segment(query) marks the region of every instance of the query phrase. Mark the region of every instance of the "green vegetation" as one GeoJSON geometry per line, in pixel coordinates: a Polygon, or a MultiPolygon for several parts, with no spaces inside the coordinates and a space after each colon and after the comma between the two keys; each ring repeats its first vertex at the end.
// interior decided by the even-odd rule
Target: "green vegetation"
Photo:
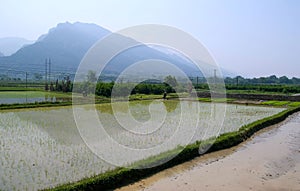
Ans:
{"type": "MultiPolygon", "coordinates": [[[[231,94],[256,94],[271,95],[287,95],[286,93],[278,92],[268,92],[257,90],[241,90],[238,89],[234,90],[226,90],[226,93],[231,94]]],[[[291,94],[293,93],[288,93],[291,94]]]]}
{"type": "MultiPolygon", "coordinates": [[[[209,140],[203,141],[202,142],[198,141],[195,143],[189,145],[183,149],[183,151],[171,160],[158,166],[151,168],[140,169],[120,168],[98,175],[94,177],[85,179],[71,184],[63,185],[55,188],[49,190],[97,190],[110,189],[118,187],[122,185],[131,183],[142,178],[150,175],[165,169],[189,160],[195,157],[199,156],[199,146],[204,148],[208,145],[212,144],[213,139],[209,140]]],[[[215,151],[231,147],[240,143],[251,136],[257,131],[261,129],[277,123],[284,120],[290,115],[298,111],[300,111],[300,107],[294,107],[283,111],[270,117],[265,118],[244,126],[235,132],[226,133],[221,135],[214,141],[212,146],[209,148],[208,152],[215,151]]],[[[177,151],[180,147],[171,151],[165,152],[155,157],[151,157],[147,159],[134,164],[133,166],[138,165],[150,165],[159,161],[167,159],[173,156],[177,151]]]]}
{"type": "Polygon", "coordinates": [[[284,101],[279,101],[274,100],[270,101],[262,102],[261,104],[265,105],[274,106],[283,106],[294,107],[298,107],[300,106],[300,102],[296,102],[284,101]]]}
{"type": "Polygon", "coordinates": [[[293,107],[300,107],[300,102],[292,102],[288,104],[288,106],[293,107]]]}
{"type": "Polygon", "coordinates": [[[0,87],[0,92],[5,91],[39,91],[42,89],[34,88],[19,87],[0,86],[0,87]]]}
{"type": "MultiPolygon", "coordinates": [[[[278,77],[274,75],[272,75],[267,77],[251,78],[245,78],[241,76],[231,77],[227,77],[223,80],[226,84],[239,85],[279,85],[277,84],[284,85],[300,85],[300,78],[292,77],[294,78],[289,78],[285,76],[278,77]]],[[[203,77],[190,77],[190,79],[193,83],[194,84],[202,84],[206,83],[206,79],[203,77]]]]}
{"type": "MultiPolygon", "coordinates": [[[[134,95],[130,95],[129,100],[140,100],[157,99],[162,99],[163,96],[162,95],[150,94],[132,94],[134,95]]],[[[190,94],[182,92],[184,93],[171,93],[167,94],[167,99],[171,99],[178,98],[186,97],[190,94]]]]}
{"type": "Polygon", "coordinates": [[[289,106],[287,105],[291,102],[287,101],[268,101],[261,103],[264,105],[279,106],[289,106]]]}
{"type": "Polygon", "coordinates": [[[72,105],[72,102],[37,102],[35,103],[27,103],[21,104],[23,103],[7,104],[0,104],[0,110],[19,109],[31,108],[44,107],[50,107],[61,106],[65,106],[72,105]]]}
{"type": "Polygon", "coordinates": [[[74,91],[80,93],[84,92],[89,93],[95,93],[95,95],[100,96],[111,97],[113,92],[114,97],[122,97],[137,94],[145,94],[162,95],[164,92],[169,93],[181,93],[187,91],[187,87],[183,87],[183,84],[178,84],[175,77],[169,75],[165,77],[164,82],[152,82],[146,81],[139,83],[133,83],[129,82],[125,83],[119,82],[121,83],[109,82],[111,83],[101,82],[96,82],[97,80],[95,72],[89,71],[87,75],[87,81],[75,84],[76,89],[75,87],[74,91]]]}
{"type": "Polygon", "coordinates": [[[36,80],[35,81],[31,80],[29,80],[26,84],[25,80],[15,80],[17,81],[11,80],[6,80],[0,79],[0,91],[7,89],[7,88],[11,90],[18,90],[22,91],[22,89],[25,90],[29,90],[27,89],[34,90],[43,90],[44,88],[44,81],[36,80]]]}
{"type": "MultiPolygon", "coordinates": [[[[112,90],[114,87],[114,95],[121,96],[119,97],[137,94],[147,94],[162,95],[165,91],[168,93],[175,93],[190,92],[192,86],[187,84],[177,83],[175,76],[165,76],[164,82],[156,81],[145,81],[138,84],[134,83],[123,83],[105,82],[97,81],[96,74],[94,71],[89,71],[86,77],[86,81],[75,84],[76,86],[75,92],[89,94],[94,93],[98,96],[111,97],[112,90]]],[[[278,78],[275,76],[247,79],[240,76],[233,78],[228,77],[224,79],[227,93],[250,94],[267,94],[290,95],[300,93],[300,79],[296,78],[289,79],[285,76],[278,78]]],[[[53,92],[73,92],[73,84],[69,76],[66,76],[62,81],[48,82],[50,84],[44,84],[40,79],[35,82],[26,83],[21,80],[0,84],[0,91],[34,91],[44,89],[53,92]]],[[[197,92],[209,92],[209,86],[204,78],[197,79],[195,84],[195,79],[191,78],[194,86],[197,92]]]]}
{"type": "MultiPolygon", "coordinates": [[[[48,92],[43,92],[36,91],[38,92],[29,92],[28,96],[34,97],[39,96],[56,96],[56,98],[60,98],[64,99],[62,101],[50,102],[44,101],[46,102],[24,103],[2,104],[0,104],[0,110],[14,109],[33,108],[44,107],[48,107],[65,106],[72,105],[72,94],[70,93],[48,92]]],[[[162,99],[162,95],[157,95],[149,94],[151,95],[141,94],[134,94],[129,97],[129,101],[140,100],[145,100],[162,99]]],[[[7,98],[7,96],[11,96],[10,98],[14,97],[15,98],[23,98],[24,94],[28,93],[26,92],[0,92],[0,99],[7,98]]],[[[112,101],[109,98],[101,96],[95,96],[95,104],[108,103],[112,101]]],[[[175,93],[172,93],[168,94],[167,99],[175,99],[179,97],[185,97],[189,95],[186,93],[181,93],[177,94],[175,93]]],[[[82,104],[84,104],[87,99],[87,103],[91,103],[92,96],[88,96],[84,98],[79,95],[78,95],[82,100],[82,104]]]]}
{"type": "Polygon", "coordinates": [[[228,84],[266,84],[300,84],[300,79],[295,77],[289,79],[288,77],[284,76],[278,77],[274,75],[272,75],[267,77],[251,78],[244,78],[241,76],[237,76],[233,78],[228,77],[225,79],[225,83],[228,84]]]}
{"type": "MultiPolygon", "coordinates": [[[[269,94],[288,95],[295,94],[300,92],[300,85],[296,85],[278,84],[238,84],[240,85],[234,84],[226,84],[226,92],[229,93],[248,94],[269,94]]],[[[197,91],[200,92],[209,92],[209,88],[207,84],[197,84],[199,85],[195,85],[197,91]]]]}
{"type": "Polygon", "coordinates": [[[26,98],[44,97],[48,97],[65,98],[71,98],[72,94],[70,93],[51,92],[41,91],[5,91],[1,92],[0,90],[0,99],[3,98],[23,98],[28,97],[26,98]]]}
{"type": "Polygon", "coordinates": [[[198,98],[198,101],[207,102],[216,102],[220,103],[227,102],[231,102],[235,100],[236,99],[228,98],[212,98],[214,99],[208,98],[198,98]]]}
{"type": "Polygon", "coordinates": [[[243,92],[243,90],[246,94],[248,90],[249,93],[263,93],[282,94],[288,94],[299,93],[300,91],[300,86],[298,85],[288,85],[278,84],[280,85],[272,84],[258,84],[254,85],[248,84],[239,85],[231,84],[226,84],[226,88],[230,93],[230,90],[233,94],[234,92],[239,93],[243,92]]]}
{"type": "MultiPolygon", "coordinates": [[[[110,97],[111,95],[112,90],[114,87],[114,94],[120,96],[126,96],[130,94],[132,95],[135,94],[147,94],[162,95],[165,91],[168,93],[175,93],[175,91],[170,85],[162,83],[163,84],[152,84],[144,83],[136,84],[132,83],[116,84],[116,86],[113,82],[109,83],[98,82],[95,89],[95,94],[99,96],[101,96],[110,97]]],[[[175,90],[178,93],[184,92],[184,88],[177,87],[179,88],[175,90]]],[[[89,89],[85,89],[85,84],[81,89],[81,91],[94,92],[89,89]]]]}

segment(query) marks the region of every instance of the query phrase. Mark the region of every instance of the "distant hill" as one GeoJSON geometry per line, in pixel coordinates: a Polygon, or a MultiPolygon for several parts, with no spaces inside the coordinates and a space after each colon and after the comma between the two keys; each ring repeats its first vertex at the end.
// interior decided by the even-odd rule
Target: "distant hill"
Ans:
{"type": "Polygon", "coordinates": [[[1,51],[0,53],[0,57],[3,57],[4,55],[1,51]]]}
{"type": "Polygon", "coordinates": [[[8,37],[4,38],[0,38],[0,51],[3,55],[1,56],[9,56],[13,54],[19,50],[21,48],[26,45],[28,45],[34,43],[34,41],[28,40],[23,38],[15,37],[8,37]]]}
{"type": "MultiPolygon", "coordinates": [[[[38,73],[44,76],[45,63],[45,59],[51,58],[51,74],[53,78],[65,73],[74,75],[80,62],[85,54],[89,49],[93,45],[99,40],[112,32],[95,24],[81,23],[80,22],[72,23],[67,22],[58,24],[55,28],[50,29],[48,33],[41,36],[39,38],[35,43],[23,47],[11,56],[0,57],[0,74],[14,73],[25,73],[25,71],[32,74],[38,73]]],[[[119,73],[132,64],[140,60],[155,59],[165,61],[173,64],[190,76],[201,76],[201,73],[191,62],[177,54],[170,54],[155,48],[144,45],[129,49],[121,53],[112,59],[105,69],[106,74],[117,76],[119,73]]],[[[116,38],[116,43],[127,43],[135,40],[119,35],[116,38]]],[[[144,73],[150,72],[153,68],[149,67],[144,73]]],[[[162,69],[160,72],[166,74],[169,72],[162,69]]],[[[137,74],[143,75],[140,70],[137,74]]]]}
{"type": "Polygon", "coordinates": [[[7,57],[0,58],[0,67],[8,70],[17,71],[24,71],[40,73],[44,73],[45,63],[45,58],[51,58],[52,64],[53,73],[58,72],[75,72],[80,61],[88,49],[98,40],[111,32],[101,27],[94,24],[79,23],[79,22],[72,24],[67,22],[58,24],[55,28],[50,29],[48,33],[40,37],[35,43],[22,48],[12,55],[7,57]]]}

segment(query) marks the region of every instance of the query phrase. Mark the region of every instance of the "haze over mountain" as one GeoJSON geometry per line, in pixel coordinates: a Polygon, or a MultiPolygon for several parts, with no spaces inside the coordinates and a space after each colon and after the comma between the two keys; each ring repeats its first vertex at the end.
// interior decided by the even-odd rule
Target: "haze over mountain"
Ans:
{"type": "Polygon", "coordinates": [[[67,22],[58,24],[55,28],[50,29],[48,33],[40,37],[34,44],[24,47],[19,50],[14,54],[10,56],[0,58],[0,64],[2,68],[9,70],[34,72],[39,73],[43,73],[45,66],[45,59],[50,58],[51,60],[53,73],[58,72],[72,72],[76,71],[76,69],[81,59],[88,49],[98,40],[102,37],[110,33],[111,32],[107,30],[94,24],[78,23],[79,22],[72,24],[67,22]]]}
{"type": "Polygon", "coordinates": [[[8,37],[4,38],[0,38],[0,57],[2,52],[2,56],[9,56],[16,52],[21,48],[24,46],[34,43],[34,41],[28,40],[23,38],[15,37],[8,37]]]}
{"type": "MultiPolygon", "coordinates": [[[[65,23],[61,23],[49,30],[47,34],[40,36],[36,42],[30,45],[24,46],[11,56],[0,57],[0,72],[5,75],[9,70],[11,74],[18,73],[23,73],[27,72],[32,74],[37,73],[44,75],[45,69],[45,59],[51,58],[51,74],[54,79],[61,74],[73,74],[75,73],[80,62],[87,51],[96,42],[112,32],[95,24],[82,23],[78,22],[72,24],[68,22],[65,23]]],[[[114,58],[106,68],[106,72],[109,74],[117,75],[124,69],[130,65],[138,61],[148,59],[157,59],[172,63],[190,76],[201,75],[195,66],[190,62],[177,55],[167,54],[163,52],[145,45],[139,46],[141,47],[126,50],[114,58]]],[[[119,35],[116,39],[118,43],[126,43],[135,40],[119,35]]]]}

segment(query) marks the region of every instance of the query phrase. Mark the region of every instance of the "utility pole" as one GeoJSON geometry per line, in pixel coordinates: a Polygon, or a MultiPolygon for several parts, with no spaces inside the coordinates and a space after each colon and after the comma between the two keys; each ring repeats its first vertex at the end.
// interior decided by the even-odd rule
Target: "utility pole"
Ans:
{"type": "Polygon", "coordinates": [[[199,77],[197,75],[196,80],[196,87],[198,87],[199,77]]]}
{"type": "Polygon", "coordinates": [[[28,73],[27,72],[25,73],[26,77],[26,90],[27,88],[27,81],[28,73]]]}
{"type": "Polygon", "coordinates": [[[47,67],[48,62],[47,64],[47,58],[45,61],[45,90],[48,90],[48,84],[47,75],[47,71],[48,65],[47,67]]]}
{"type": "Polygon", "coordinates": [[[217,73],[216,75],[217,70],[215,68],[214,71],[214,84],[216,88],[217,78],[217,73]]]}
{"type": "Polygon", "coordinates": [[[217,71],[215,68],[214,71],[214,77],[215,81],[217,77],[216,73],[217,71]]]}
{"type": "Polygon", "coordinates": [[[48,72],[49,78],[48,76],[49,83],[48,84],[52,83],[51,82],[51,77],[50,79],[51,75],[51,59],[49,57],[49,63],[48,61],[49,67],[49,71],[48,72]]]}

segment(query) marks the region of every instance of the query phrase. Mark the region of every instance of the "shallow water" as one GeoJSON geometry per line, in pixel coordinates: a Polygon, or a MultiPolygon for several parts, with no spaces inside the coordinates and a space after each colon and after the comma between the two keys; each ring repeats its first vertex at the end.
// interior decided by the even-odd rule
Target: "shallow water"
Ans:
{"type": "Polygon", "coordinates": [[[20,103],[18,104],[27,103],[44,102],[55,102],[60,100],[58,99],[57,101],[55,97],[51,98],[45,97],[40,97],[28,98],[24,97],[22,98],[1,98],[0,100],[0,104],[9,104],[20,103]]]}
{"type": "Polygon", "coordinates": [[[54,102],[59,101],[57,102],[63,101],[68,99],[66,98],[62,98],[61,96],[57,97],[54,95],[50,93],[37,91],[2,91],[4,92],[0,92],[0,104],[17,104],[15,103],[21,104],[26,103],[45,102],[54,102]]]}
{"type": "Polygon", "coordinates": [[[233,131],[246,124],[282,111],[282,108],[261,107],[237,105],[227,105],[225,119],[219,116],[224,116],[221,109],[225,108],[225,104],[215,104],[194,102],[160,101],[140,101],[136,102],[107,104],[79,106],[73,107],[42,108],[1,111],[0,116],[0,190],[37,190],[79,180],[85,177],[89,177],[106,171],[115,168],[114,164],[127,165],[135,161],[172,149],[177,146],[208,138],[219,133],[233,131]],[[107,141],[112,138],[116,143],[133,152],[126,153],[114,147],[107,141]],[[91,140],[92,145],[100,152],[101,159],[94,154],[85,143],[86,139],[91,140]],[[95,111],[97,118],[101,121],[101,125],[94,123],[92,117],[95,111]],[[75,121],[73,110],[79,113],[75,121]],[[107,163],[102,159],[111,159],[107,163]],[[98,128],[102,125],[101,132],[98,128]]]}

